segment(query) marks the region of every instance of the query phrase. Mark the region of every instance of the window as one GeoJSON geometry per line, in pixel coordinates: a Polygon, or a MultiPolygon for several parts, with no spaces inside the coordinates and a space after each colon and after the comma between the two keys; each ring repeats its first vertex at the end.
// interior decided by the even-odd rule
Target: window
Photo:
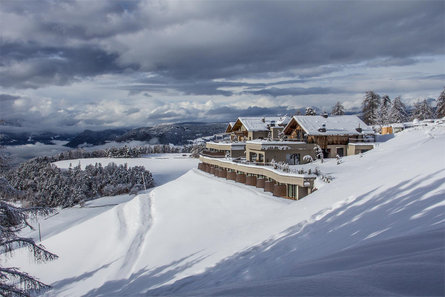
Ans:
{"type": "Polygon", "coordinates": [[[297,197],[297,189],[296,187],[298,186],[289,184],[287,186],[288,193],[288,197],[296,199],[297,197]]]}
{"type": "Polygon", "coordinates": [[[300,154],[288,154],[286,155],[287,163],[290,165],[298,165],[300,162],[300,154]]]}
{"type": "Polygon", "coordinates": [[[344,148],[337,148],[337,155],[339,155],[341,157],[345,156],[344,155],[344,148]]]}

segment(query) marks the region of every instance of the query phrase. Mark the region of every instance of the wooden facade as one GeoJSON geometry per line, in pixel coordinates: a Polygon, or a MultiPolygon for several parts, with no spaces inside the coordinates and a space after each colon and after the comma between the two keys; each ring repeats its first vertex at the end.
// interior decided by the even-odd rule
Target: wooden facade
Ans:
{"type": "Polygon", "coordinates": [[[309,144],[315,144],[319,145],[323,149],[328,149],[328,146],[333,145],[347,145],[351,140],[357,142],[364,141],[363,135],[352,134],[348,135],[347,134],[339,135],[309,135],[298,123],[298,122],[293,119],[291,121],[284,131],[285,135],[287,135],[287,139],[293,141],[301,141],[305,142],[309,144]]]}

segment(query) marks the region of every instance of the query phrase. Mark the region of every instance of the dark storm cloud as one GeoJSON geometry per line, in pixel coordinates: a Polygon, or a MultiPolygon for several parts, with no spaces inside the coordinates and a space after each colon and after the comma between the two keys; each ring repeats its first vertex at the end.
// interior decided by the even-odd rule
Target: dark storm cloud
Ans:
{"type": "MultiPolygon", "coordinates": [[[[177,40],[168,43],[171,47],[161,48],[153,44],[145,44],[141,41],[141,48],[157,52],[148,56],[147,63],[141,63],[144,69],[183,79],[192,77],[196,79],[243,76],[251,74],[281,71],[294,67],[301,68],[327,64],[353,63],[378,57],[405,58],[413,55],[443,53],[444,2],[440,1],[415,2],[411,1],[357,1],[342,2],[338,1],[264,2],[257,3],[247,2],[229,2],[219,3],[223,12],[228,11],[227,21],[238,25],[212,37],[204,27],[201,42],[196,42],[191,49],[187,39],[194,38],[192,31],[176,36],[177,40]],[[221,44],[214,41],[221,38],[221,44]]],[[[137,49],[122,53],[129,61],[140,56],[137,49]]],[[[223,19],[220,26],[227,25],[223,19]]]]}
{"type": "Polygon", "coordinates": [[[2,54],[0,58],[0,76],[0,85],[5,87],[36,88],[49,84],[60,85],[68,84],[74,80],[106,73],[113,73],[122,71],[122,68],[116,64],[117,55],[108,53],[104,50],[92,47],[81,47],[77,48],[67,47],[41,47],[37,44],[31,43],[26,44],[18,43],[5,43],[0,45],[0,50],[2,54]]]}
{"type": "Polygon", "coordinates": [[[9,101],[13,101],[20,98],[19,96],[15,96],[6,94],[0,94],[0,102],[6,103],[4,102],[9,101]]]}
{"type": "MultiPolygon", "coordinates": [[[[369,60],[380,57],[389,57],[401,65],[417,62],[410,57],[418,55],[444,54],[444,1],[264,1],[260,2],[244,1],[193,1],[189,2],[173,1],[146,2],[130,1],[3,1],[0,10],[2,14],[1,33],[1,74],[0,85],[8,87],[37,87],[50,84],[62,85],[71,83],[74,79],[122,71],[128,69],[152,72],[164,77],[187,82],[173,86],[186,94],[206,95],[215,94],[230,96],[231,92],[218,89],[228,84],[217,85],[208,83],[212,78],[265,77],[272,72],[285,72],[291,69],[310,69],[325,65],[338,65],[369,60]]],[[[304,77],[304,72],[297,76],[304,77]]]]}

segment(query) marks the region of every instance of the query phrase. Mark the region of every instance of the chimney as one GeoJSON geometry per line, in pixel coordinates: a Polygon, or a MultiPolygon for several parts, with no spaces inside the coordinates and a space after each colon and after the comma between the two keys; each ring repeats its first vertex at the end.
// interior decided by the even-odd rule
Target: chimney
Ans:
{"type": "Polygon", "coordinates": [[[323,123],[321,128],[318,129],[319,132],[326,132],[326,123],[323,123]]]}
{"type": "Polygon", "coordinates": [[[322,116],[325,118],[328,118],[328,113],[327,112],[323,112],[322,116]]]}

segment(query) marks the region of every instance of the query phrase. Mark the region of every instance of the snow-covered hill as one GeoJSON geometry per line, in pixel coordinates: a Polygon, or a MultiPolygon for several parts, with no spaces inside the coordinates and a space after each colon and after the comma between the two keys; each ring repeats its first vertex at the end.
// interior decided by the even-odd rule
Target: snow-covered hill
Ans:
{"type": "MultiPolygon", "coordinates": [[[[253,187],[233,183],[193,169],[176,179],[165,183],[124,203],[109,207],[104,211],[70,224],[44,239],[44,245],[61,257],[56,261],[45,264],[35,265],[19,253],[9,264],[18,265],[54,287],[47,296],[217,295],[298,295],[443,295],[444,289],[445,241],[445,127],[413,127],[361,156],[345,157],[339,166],[334,160],[317,165],[322,171],[335,177],[332,182],[321,186],[319,190],[299,201],[280,199],[253,187]]],[[[63,226],[63,212],[45,222],[57,221],[58,226],[63,226]]],[[[180,164],[181,160],[166,159],[164,163],[169,168],[176,168],[171,164],[180,164]]]]}

